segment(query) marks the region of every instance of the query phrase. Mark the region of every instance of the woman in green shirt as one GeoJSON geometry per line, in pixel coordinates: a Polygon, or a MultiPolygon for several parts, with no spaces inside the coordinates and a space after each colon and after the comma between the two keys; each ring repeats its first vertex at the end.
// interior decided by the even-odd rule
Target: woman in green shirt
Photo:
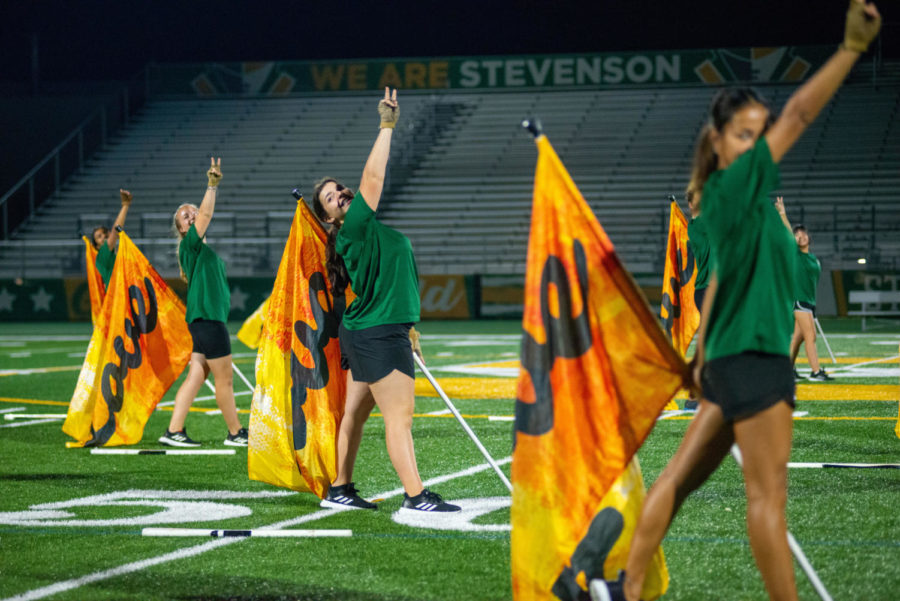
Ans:
{"type": "Polygon", "coordinates": [[[376,404],[384,416],[387,451],[405,491],[400,512],[451,512],[461,510],[458,506],[444,502],[441,496],[424,488],[417,467],[411,430],[415,402],[413,348],[417,336],[411,328],[419,320],[420,306],[417,269],[410,242],[404,235],[378,222],[374,215],[382,194],[393,129],[399,115],[396,90],[391,95],[386,87],[384,98],[379,102],[380,130],[365,166],[356,195],[333,178],[325,178],[316,184],[313,194],[313,207],[319,219],[331,225],[327,249],[328,271],[333,290],[344,290],[349,282],[356,297],[344,312],[339,333],[343,367],[348,368],[346,402],[337,442],[337,477],[321,503],[323,507],[365,509],[377,509],[376,505],[360,497],[351,479],[365,421],[376,404]]]}
{"type": "Polygon", "coordinates": [[[98,252],[95,261],[95,265],[102,279],[104,287],[108,286],[115,262],[118,231],[124,224],[133,196],[129,191],[120,189],[121,208],[111,230],[103,226],[96,227],[92,233],[92,244],[98,252]]]}
{"type": "Polygon", "coordinates": [[[847,15],[844,43],[830,59],[793,94],[774,123],[768,106],[754,90],[747,88],[723,90],[716,94],[710,107],[709,120],[698,141],[691,181],[698,183],[711,247],[713,273],[702,312],[695,376],[704,393],[700,408],[689,426],[681,445],[648,493],[632,541],[625,569],[616,581],[592,580],[589,587],[593,600],[638,601],[648,565],[683,500],[713,473],[735,442],[741,451],[747,501],[746,517],[751,549],[770,599],[796,601],[797,593],[786,528],[787,466],[791,448],[794,387],[790,357],[790,341],[793,330],[794,274],[796,246],[768,195],[779,183],[778,163],[825,106],[880,28],[880,18],[874,5],[852,0],[847,15]]]}
{"type": "Polygon", "coordinates": [[[208,174],[208,187],[199,208],[192,204],[182,204],[173,215],[173,229],[179,237],[178,256],[182,276],[187,282],[186,320],[193,342],[188,374],[176,394],[173,412],[168,429],[158,440],[164,445],[180,447],[197,447],[201,445],[187,436],[184,424],[190,407],[207,376],[212,373],[215,383],[216,401],[228,428],[225,445],[246,447],[248,443],[248,431],[240,425],[234,398],[230,336],[225,325],[230,308],[230,296],[223,262],[205,242],[205,235],[213,215],[221,172],[221,158],[217,162],[212,159],[208,174]]]}
{"type": "MultiPolygon", "coordinates": [[[[808,231],[804,225],[798,224],[791,229],[797,244],[796,269],[796,299],[794,305],[795,328],[791,343],[791,352],[792,364],[795,363],[801,343],[804,343],[808,362],[811,369],[809,379],[821,381],[833,380],[819,364],[816,343],[815,313],[816,305],[816,291],[821,272],[821,265],[816,256],[809,251],[810,241],[808,231]]],[[[795,369],[795,378],[799,378],[795,369]]]]}
{"type": "MultiPolygon", "coordinates": [[[[796,241],[797,251],[795,262],[795,300],[793,305],[794,323],[794,330],[791,342],[791,363],[795,364],[801,343],[805,343],[807,357],[811,370],[809,379],[820,381],[833,380],[819,365],[816,343],[816,329],[815,325],[816,293],[822,266],[816,256],[809,252],[810,240],[806,227],[800,223],[792,227],[787,217],[782,196],[778,196],[775,205],[783,222],[796,241]]],[[[794,368],[793,373],[795,380],[803,379],[794,368]]]]}

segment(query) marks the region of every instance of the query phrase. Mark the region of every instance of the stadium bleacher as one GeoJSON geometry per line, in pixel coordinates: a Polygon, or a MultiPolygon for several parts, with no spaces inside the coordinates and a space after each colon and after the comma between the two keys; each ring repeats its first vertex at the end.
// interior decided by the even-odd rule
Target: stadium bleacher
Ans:
{"type": "MultiPolygon", "coordinates": [[[[667,194],[681,195],[688,176],[694,139],[701,126],[712,90],[705,87],[536,92],[401,94],[402,117],[393,146],[381,219],[411,237],[422,273],[521,274],[524,270],[536,152],[529,135],[518,126],[524,116],[539,116],[547,135],[632,272],[661,272],[668,207],[667,194]]],[[[225,176],[209,236],[229,243],[218,248],[233,275],[266,275],[273,273],[295,204],[289,192],[298,185],[308,195],[316,178],[331,174],[355,186],[376,132],[372,97],[345,95],[280,98],[194,100],[153,100],[18,230],[14,239],[41,246],[42,252],[25,252],[12,248],[0,253],[0,274],[15,278],[24,270],[51,278],[80,271],[81,247],[68,241],[99,223],[111,224],[118,207],[118,188],[128,188],[136,195],[126,227],[164,275],[177,274],[170,231],[171,214],[180,203],[202,200],[208,156],[222,156],[225,176]]],[[[782,163],[782,187],[791,221],[805,221],[823,264],[865,255],[883,261],[896,260],[900,227],[900,85],[846,84],[782,163]]],[[[772,85],[761,87],[776,107],[783,106],[793,87],[772,85]]]]}

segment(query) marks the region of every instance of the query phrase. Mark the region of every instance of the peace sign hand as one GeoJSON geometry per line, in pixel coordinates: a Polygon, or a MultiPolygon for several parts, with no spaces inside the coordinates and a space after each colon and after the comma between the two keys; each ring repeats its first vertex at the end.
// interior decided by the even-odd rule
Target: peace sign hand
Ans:
{"type": "Polygon", "coordinates": [[[217,161],[211,157],[211,166],[207,172],[208,180],[208,185],[211,187],[217,187],[222,177],[221,166],[221,157],[217,161]]]}
{"type": "Polygon", "coordinates": [[[399,116],[399,106],[397,100],[397,92],[396,88],[391,95],[389,87],[386,87],[384,97],[378,104],[378,111],[381,121],[380,128],[394,128],[399,116]]]}

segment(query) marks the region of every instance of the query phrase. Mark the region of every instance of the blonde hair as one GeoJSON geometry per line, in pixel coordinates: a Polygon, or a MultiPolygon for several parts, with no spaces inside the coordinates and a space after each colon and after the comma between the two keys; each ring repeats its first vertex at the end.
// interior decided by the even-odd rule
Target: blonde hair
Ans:
{"type": "Polygon", "coordinates": [[[180,278],[187,283],[188,279],[181,266],[179,257],[180,245],[186,233],[181,231],[178,226],[177,218],[178,214],[183,207],[190,207],[198,211],[200,210],[194,203],[184,203],[177,208],[173,215],[171,228],[173,235],[178,238],[178,243],[175,250],[176,260],[179,266],[180,278]]]}

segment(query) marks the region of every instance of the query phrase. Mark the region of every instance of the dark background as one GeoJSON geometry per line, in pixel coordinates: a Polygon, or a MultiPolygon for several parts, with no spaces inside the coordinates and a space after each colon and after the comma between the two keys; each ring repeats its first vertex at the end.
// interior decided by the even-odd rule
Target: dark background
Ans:
{"type": "MultiPolygon", "coordinates": [[[[41,82],[123,79],[137,73],[146,62],[280,60],[581,52],[784,45],[837,44],[841,41],[846,0],[672,1],[652,0],[570,2],[557,0],[412,2],[408,0],[333,1],[220,1],[70,0],[66,1],[4,0],[0,23],[0,81],[31,83],[31,36],[37,33],[41,82]]],[[[881,0],[880,10],[887,14],[881,49],[885,56],[898,56],[895,41],[900,10],[897,0],[881,0]]]]}

